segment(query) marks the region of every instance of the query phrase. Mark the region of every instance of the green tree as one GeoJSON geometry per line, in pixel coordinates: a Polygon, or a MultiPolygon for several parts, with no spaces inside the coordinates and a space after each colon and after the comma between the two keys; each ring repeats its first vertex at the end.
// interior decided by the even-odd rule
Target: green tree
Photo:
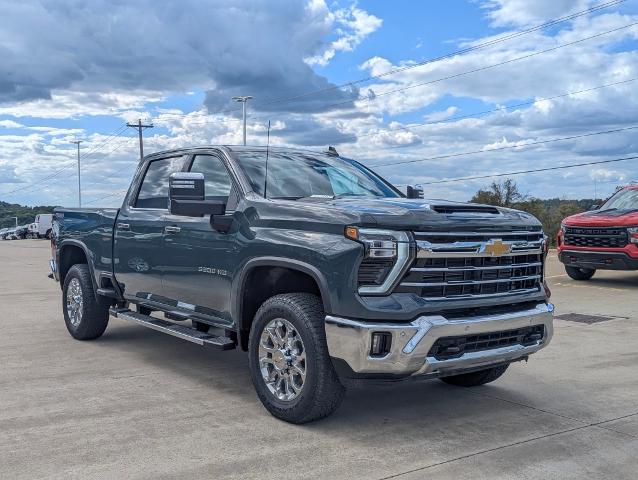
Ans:
{"type": "Polygon", "coordinates": [[[501,182],[493,181],[487,190],[480,190],[472,197],[471,201],[475,203],[480,203],[498,206],[511,207],[515,204],[524,201],[527,197],[520,192],[515,181],[511,179],[507,179],[501,182]]]}
{"type": "Polygon", "coordinates": [[[471,198],[472,202],[518,209],[534,215],[542,224],[544,232],[549,236],[551,243],[555,244],[557,234],[562,220],[569,216],[588,210],[597,201],[592,199],[568,200],[556,198],[552,199],[541,199],[522,194],[519,190],[516,182],[510,179],[499,182],[493,182],[485,189],[480,190],[471,198]]]}
{"type": "Polygon", "coordinates": [[[18,225],[24,225],[34,222],[35,216],[42,213],[52,213],[55,206],[44,206],[28,207],[17,204],[11,204],[0,201],[0,228],[15,227],[15,217],[18,217],[18,225]]]}

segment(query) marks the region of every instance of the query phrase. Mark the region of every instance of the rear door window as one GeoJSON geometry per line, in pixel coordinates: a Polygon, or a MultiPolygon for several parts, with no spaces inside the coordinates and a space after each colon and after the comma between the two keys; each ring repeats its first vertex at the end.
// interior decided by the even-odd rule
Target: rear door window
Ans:
{"type": "Polygon", "coordinates": [[[173,173],[182,171],[184,164],[184,156],[179,156],[151,161],[148,166],[134,206],[136,208],[168,209],[169,185],[169,176],[173,173]]]}

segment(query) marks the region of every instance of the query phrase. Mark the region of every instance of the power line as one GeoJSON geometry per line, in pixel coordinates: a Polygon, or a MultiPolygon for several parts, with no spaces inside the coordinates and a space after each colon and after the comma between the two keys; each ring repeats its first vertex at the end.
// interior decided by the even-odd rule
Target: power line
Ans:
{"type": "Polygon", "coordinates": [[[96,198],[87,202],[85,202],[85,206],[87,204],[91,204],[102,200],[108,198],[124,193],[128,190],[121,190],[116,192],[100,197],[96,198]]]}
{"type": "Polygon", "coordinates": [[[589,137],[622,132],[637,129],[638,125],[608,130],[569,136],[565,137],[530,142],[517,145],[511,145],[486,149],[449,154],[426,158],[401,161],[390,163],[385,163],[374,165],[369,165],[370,167],[375,168],[431,161],[485,153],[510,149],[523,148],[532,146],[589,137]]]}
{"type": "Polygon", "coordinates": [[[565,165],[527,170],[485,175],[448,179],[426,182],[419,182],[420,185],[429,185],[449,183],[463,181],[500,177],[535,173],[572,168],[602,164],[606,164],[625,161],[638,159],[638,156],[632,156],[628,157],[605,160],[588,162],[565,165]]]}
{"type": "Polygon", "coordinates": [[[81,140],[77,140],[77,141],[70,142],[73,143],[77,145],[77,162],[78,184],[78,205],[80,209],[82,207],[81,194],[81,169],[80,164],[81,166],[80,151],[80,145],[82,142],[81,140]]]}
{"type": "MultiPolygon", "coordinates": [[[[534,104],[540,102],[553,100],[579,94],[586,93],[609,87],[633,82],[638,80],[638,77],[580,90],[565,93],[548,97],[542,97],[532,100],[511,105],[503,106],[488,110],[460,115],[455,115],[439,121],[431,121],[411,124],[389,129],[384,129],[364,134],[360,134],[356,135],[358,139],[376,135],[383,133],[391,133],[404,130],[409,131],[413,128],[425,126],[436,125],[453,121],[476,117],[489,114],[513,109],[534,104]]],[[[396,145],[383,147],[379,147],[378,150],[392,149],[414,147],[414,143],[405,145],[396,145]]],[[[337,143],[329,141],[325,143],[337,143]]]]}
{"type": "MultiPolygon", "coordinates": [[[[125,145],[130,141],[134,139],[134,137],[124,137],[124,140],[119,143],[112,149],[104,154],[104,156],[106,156],[110,155],[121,148],[125,145]]],[[[100,180],[93,182],[90,183],[85,186],[85,189],[91,186],[95,185],[99,183],[103,183],[104,181],[115,177],[110,176],[112,177],[101,178],[100,180]]],[[[137,168],[138,164],[133,165],[137,168]]]]}
{"type": "Polygon", "coordinates": [[[589,14],[599,10],[618,5],[625,2],[627,0],[614,0],[562,17],[554,19],[527,29],[490,40],[470,47],[429,59],[424,61],[390,70],[376,75],[372,75],[340,84],[296,95],[281,98],[262,103],[257,103],[256,107],[259,107],[287,101],[294,100],[317,94],[347,87],[392,75],[416,68],[445,59],[471,52],[513,39],[540,30],[589,14]]]}
{"type": "MultiPolygon", "coordinates": [[[[638,21],[629,24],[602,32],[573,41],[558,45],[547,49],[534,52],[528,54],[481,67],[438,78],[424,82],[410,84],[403,87],[376,94],[374,97],[366,99],[362,98],[358,100],[368,100],[368,102],[375,101],[382,97],[399,93],[422,86],[429,85],[483,71],[531,58],[597,38],[638,25],[638,21]]],[[[353,101],[351,100],[330,103],[325,105],[326,109],[331,107],[349,104],[353,101]]],[[[192,122],[188,125],[208,124],[210,120],[207,119],[202,122],[192,122]]],[[[265,115],[254,117],[255,118],[265,118],[265,115]]],[[[180,117],[184,118],[189,114],[185,114],[180,117]]]]}
{"type": "MultiPolygon", "coordinates": [[[[58,176],[75,165],[75,161],[68,161],[67,165],[27,185],[5,192],[0,193],[3,196],[8,196],[21,191],[31,189],[33,186],[52,179],[58,176]]],[[[126,125],[124,125],[117,131],[111,134],[99,144],[95,146],[80,156],[80,160],[87,158],[88,156],[92,154],[100,148],[106,145],[112,141],[117,137],[126,129],[126,125]]]]}
{"type": "MultiPolygon", "coordinates": [[[[361,100],[375,101],[381,97],[401,92],[418,87],[429,85],[443,81],[483,71],[537,56],[571,46],[596,38],[616,32],[633,26],[638,25],[638,21],[629,24],[586,37],[549,48],[489,65],[451,75],[420,83],[410,84],[400,88],[380,93],[371,98],[361,100]]],[[[352,102],[348,100],[325,105],[329,107],[341,105],[352,102]]]]}
{"type": "MultiPolygon", "coordinates": [[[[537,25],[528,29],[503,36],[463,49],[436,57],[417,63],[393,69],[383,73],[349,81],[345,83],[295,95],[274,99],[270,101],[255,104],[255,108],[285,102],[347,87],[388,76],[405,71],[478,50],[494,45],[568,21],[593,12],[623,3],[628,0],[614,0],[562,17],[537,25]]],[[[227,109],[211,113],[210,116],[239,111],[241,109],[227,109]]],[[[350,100],[328,104],[326,107],[337,106],[352,103],[352,98],[350,100]]],[[[164,117],[173,117],[185,118],[189,114],[178,114],[166,113],[164,117]]],[[[208,119],[202,122],[193,122],[189,125],[204,124],[209,123],[208,119]]],[[[596,37],[592,36],[563,46],[566,46],[596,37]]],[[[269,115],[258,115],[252,118],[264,118],[269,115]]],[[[415,85],[408,88],[413,88],[421,85],[415,85]]],[[[464,72],[463,75],[474,72],[464,72]]],[[[533,55],[537,55],[544,52],[540,52],[533,55]]],[[[441,81],[447,78],[436,80],[441,81]]],[[[382,95],[390,94],[386,92],[382,95]]],[[[612,31],[601,34],[611,33],[612,31]]]]}

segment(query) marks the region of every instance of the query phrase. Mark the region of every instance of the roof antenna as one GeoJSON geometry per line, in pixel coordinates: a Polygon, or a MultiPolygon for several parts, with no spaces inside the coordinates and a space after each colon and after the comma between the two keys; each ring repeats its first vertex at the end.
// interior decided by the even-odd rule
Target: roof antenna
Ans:
{"type": "Polygon", "coordinates": [[[264,189],[264,198],[267,199],[267,189],[268,171],[269,149],[270,128],[271,124],[270,120],[268,121],[267,140],[266,157],[265,168],[264,189]]]}

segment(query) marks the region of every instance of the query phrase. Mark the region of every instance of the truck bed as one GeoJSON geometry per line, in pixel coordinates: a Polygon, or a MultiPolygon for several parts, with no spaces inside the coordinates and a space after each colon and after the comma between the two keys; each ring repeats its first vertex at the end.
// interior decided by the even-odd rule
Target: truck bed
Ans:
{"type": "Polygon", "coordinates": [[[113,259],[112,259],[114,226],[119,210],[115,208],[55,208],[54,229],[57,245],[78,246],[84,250],[90,263],[93,267],[96,283],[101,272],[113,273],[113,259]]]}

